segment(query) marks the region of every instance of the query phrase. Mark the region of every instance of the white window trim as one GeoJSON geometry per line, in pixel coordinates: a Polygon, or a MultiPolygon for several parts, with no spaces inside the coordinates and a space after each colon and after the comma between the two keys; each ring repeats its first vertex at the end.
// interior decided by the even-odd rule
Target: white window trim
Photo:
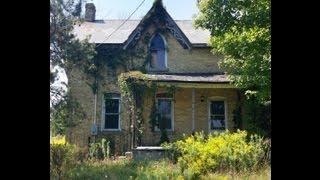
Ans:
{"type": "Polygon", "coordinates": [[[106,109],[105,104],[105,97],[103,97],[102,100],[102,116],[101,120],[102,118],[101,125],[101,131],[121,131],[121,127],[120,124],[121,126],[120,120],[121,122],[121,97],[112,97],[107,99],[118,99],[119,101],[119,105],[118,109],[119,107],[118,113],[119,111],[118,115],[119,113],[118,120],[118,129],[114,129],[104,128],[105,126],[105,107],[106,109]]]}
{"type": "MultiPolygon", "coordinates": [[[[164,129],[169,132],[173,132],[174,130],[174,102],[173,98],[159,97],[160,98],[156,97],[156,110],[158,110],[158,100],[161,99],[167,99],[171,100],[171,129],[164,129]]],[[[160,129],[159,128],[155,126],[154,129],[156,132],[160,132],[160,129]]]]}
{"type": "Polygon", "coordinates": [[[160,70],[156,68],[151,68],[150,63],[149,61],[147,68],[148,66],[148,70],[153,71],[166,71],[168,69],[167,58],[167,43],[165,37],[160,33],[155,33],[155,35],[154,33],[150,39],[148,46],[148,51],[150,48],[152,39],[153,39],[156,34],[159,34],[161,37],[164,43],[165,49],[165,69],[160,69],[160,70]]]}
{"type": "Polygon", "coordinates": [[[212,97],[208,98],[207,102],[208,114],[208,130],[209,134],[211,132],[223,132],[227,130],[228,130],[228,112],[227,101],[225,97],[215,96],[216,97],[212,97]],[[225,113],[224,111],[225,115],[225,130],[211,130],[211,124],[210,120],[212,119],[210,119],[211,113],[211,109],[210,107],[211,101],[223,101],[224,103],[225,113]]]}

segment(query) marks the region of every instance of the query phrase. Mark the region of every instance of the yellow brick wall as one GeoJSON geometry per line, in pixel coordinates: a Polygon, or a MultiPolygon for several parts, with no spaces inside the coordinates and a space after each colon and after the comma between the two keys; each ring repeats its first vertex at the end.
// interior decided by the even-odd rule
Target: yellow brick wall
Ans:
{"type": "Polygon", "coordinates": [[[177,41],[171,34],[166,34],[166,38],[168,49],[167,56],[167,60],[169,71],[169,72],[174,73],[203,73],[222,72],[218,67],[218,61],[222,58],[211,53],[209,48],[192,48],[191,50],[183,49],[182,47],[177,41]]]}
{"type": "Polygon", "coordinates": [[[225,99],[226,100],[227,116],[227,125],[228,129],[232,130],[234,125],[233,122],[233,111],[235,110],[237,101],[237,93],[235,89],[195,89],[195,114],[196,120],[195,127],[196,131],[200,131],[203,130],[208,133],[208,117],[209,119],[208,105],[210,98],[215,97],[221,97],[225,99]],[[201,96],[205,97],[203,102],[201,102],[201,96]]]}
{"type": "MultiPolygon", "coordinates": [[[[94,101],[94,96],[90,87],[86,82],[91,82],[78,68],[74,68],[68,75],[68,81],[71,95],[76,98],[83,108],[87,117],[81,121],[83,122],[74,127],[68,129],[67,134],[67,140],[81,147],[87,147],[88,143],[88,139],[91,135],[90,134],[90,129],[93,123],[94,101]]],[[[102,110],[103,96],[104,93],[120,93],[120,90],[118,86],[117,76],[123,71],[119,71],[115,74],[109,73],[113,70],[106,68],[104,72],[105,79],[103,83],[100,85],[99,90],[97,97],[97,115],[96,122],[98,127],[99,137],[105,137],[110,138],[110,140],[114,141],[116,151],[121,152],[126,151],[126,148],[129,147],[128,141],[129,139],[129,121],[128,108],[126,107],[126,103],[121,103],[120,112],[120,123],[121,131],[101,131],[102,110]]]]}
{"type": "MultiPolygon", "coordinates": [[[[190,50],[183,48],[170,32],[166,32],[161,34],[165,38],[167,49],[167,58],[168,72],[171,73],[209,73],[224,72],[218,67],[218,63],[222,58],[221,56],[215,55],[210,51],[210,48],[196,48],[194,47],[190,50]]],[[[146,36],[146,33],[148,33],[152,36],[155,32],[155,28],[152,24],[141,37],[136,46],[136,47],[142,48],[147,51],[148,44],[145,43],[144,40],[146,36]]],[[[140,63],[144,61],[143,59],[137,59],[133,61],[140,63]]]]}
{"type": "Polygon", "coordinates": [[[77,145],[81,147],[85,147],[87,145],[88,139],[90,132],[90,128],[92,120],[93,113],[92,108],[93,110],[94,100],[93,95],[90,88],[85,82],[86,77],[82,74],[78,68],[74,68],[72,71],[67,74],[68,76],[68,83],[70,88],[69,89],[71,96],[75,97],[76,99],[80,104],[85,112],[86,116],[86,118],[82,120],[80,124],[75,127],[68,129],[67,134],[67,139],[68,141],[77,145]]]}

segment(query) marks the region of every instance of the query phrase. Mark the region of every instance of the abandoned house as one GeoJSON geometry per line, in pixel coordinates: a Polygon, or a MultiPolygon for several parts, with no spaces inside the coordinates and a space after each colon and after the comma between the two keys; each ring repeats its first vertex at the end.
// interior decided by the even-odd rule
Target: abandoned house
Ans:
{"type": "Polygon", "coordinates": [[[85,22],[75,26],[74,33],[80,40],[89,37],[89,42],[96,44],[97,55],[109,64],[105,66],[102,72],[103,77],[98,84],[98,90],[95,96],[87,82],[87,78],[81,70],[75,68],[67,74],[71,93],[81,105],[87,116],[80,124],[68,130],[67,140],[84,148],[92,138],[99,138],[104,137],[111,140],[116,153],[122,153],[138,146],[158,146],[161,138],[165,134],[170,142],[180,138],[184,135],[189,135],[195,132],[203,131],[206,133],[228,129],[234,129],[234,112],[237,108],[237,103],[240,97],[239,92],[230,82],[223,70],[217,66],[222,57],[212,53],[208,43],[210,35],[209,31],[193,27],[192,20],[173,20],[161,1],[156,1],[142,20],[95,20],[95,7],[93,3],[86,4],[85,22]],[[133,109],[120,88],[119,81],[120,76],[131,72],[144,75],[142,76],[158,88],[152,92],[136,91],[137,96],[143,98],[137,102],[140,108],[133,109]],[[122,56],[122,60],[117,60],[118,64],[111,62],[118,57],[122,56]],[[110,55],[110,51],[119,52],[118,54],[110,55]]]}

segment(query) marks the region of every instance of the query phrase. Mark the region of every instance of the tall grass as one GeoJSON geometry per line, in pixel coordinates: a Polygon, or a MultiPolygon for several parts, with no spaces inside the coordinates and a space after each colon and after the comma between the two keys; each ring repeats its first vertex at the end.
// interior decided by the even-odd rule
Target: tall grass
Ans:
{"type": "Polygon", "coordinates": [[[121,180],[134,179],[177,179],[180,173],[178,168],[174,164],[169,161],[165,160],[157,161],[150,161],[116,160],[117,161],[109,160],[103,161],[87,161],[76,167],[68,172],[67,179],[94,179],[92,180],[99,179],[117,179],[121,180]]]}
{"type": "MultiPolygon", "coordinates": [[[[260,180],[271,179],[270,162],[270,155],[271,149],[270,141],[264,141],[261,137],[255,136],[248,137],[246,132],[242,131],[234,133],[224,133],[206,136],[200,133],[183,139],[174,143],[167,144],[167,153],[169,153],[168,159],[143,161],[136,161],[132,159],[124,159],[112,160],[108,158],[87,158],[82,161],[76,160],[76,158],[68,158],[67,151],[62,151],[67,144],[61,139],[56,140],[56,143],[52,143],[51,163],[59,160],[61,166],[56,166],[62,170],[58,177],[62,175],[62,179],[88,179],[92,180],[109,179],[121,180],[134,179],[142,180],[147,179],[241,179],[256,179],[260,180]],[[73,163],[66,163],[73,159],[73,163]],[[56,146],[60,147],[54,152],[56,146]],[[58,153],[52,153],[57,151],[58,153]],[[67,165],[72,164],[72,166],[67,165]]],[[[53,169],[55,164],[51,164],[51,168],[53,169]]],[[[70,153],[74,156],[78,156],[74,153],[70,153]]]]}
{"type": "MultiPolygon", "coordinates": [[[[193,178],[192,174],[185,173],[181,173],[179,166],[175,164],[168,160],[150,161],[119,160],[107,160],[103,161],[87,161],[83,163],[78,165],[67,173],[66,179],[76,180],[81,179],[99,180],[101,179],[124,180],[132,179],[141,180],[155,179],[159,180],[166,179],[191,179],[193,178]]],[[[197,179],[202,179],[227,180],[232,179],[265,180],[270,179],[270,168],[271,167],[267,166],[258,171],[253,172],[249,173],[239,173],[235,174],[229,173],[210,173],[202,175],[197,179]]]]}

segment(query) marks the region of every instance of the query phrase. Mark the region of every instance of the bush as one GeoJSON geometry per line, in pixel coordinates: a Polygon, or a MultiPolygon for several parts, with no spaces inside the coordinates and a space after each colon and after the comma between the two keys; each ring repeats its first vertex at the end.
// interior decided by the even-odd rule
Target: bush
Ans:
{"type": "Polygon", "coordinates": [[[266,137],[271,137],[271,102],[269,102],[262,104],[258,102],[254,99],[250,99],[245,101],[243,106],[244,110],[243,116],[242,118],[243,124],[245,128],[248,132],[250,134],[257,134],[266,137]]]}
{"type": "Polygon", "coordinates": [[[103,139],[102,137],[101,142],[91,143],[89,149],[89,157],[92,159],[97,159],[102,160],[110,157],[110,141],[107,141],[104,137],[103,139]]]}
{"type": "Polygon", "coordinates": [[[197,133],[193,136],[188,137],[183,140],[175,142],[173,146],[182,154],[178,159],[178,163],[182,173],[193,174],[194,177],[210,172],[219,171],[217,172],[228,171],[237,172],[257,169],[264,161],[266,148],[263,139],[256,135],[247,136],[247,131],[238,131],[235,133],[231,133],[227,131],[223,133],[209,134],[211,135],[206,136],[202,133],[197,133]]]}
{"type": "Polygon", "coordinates": [[[51,139],[50,144],[50,173],[51,177],[59,179],[61,179],[66,171],[74,165],[74,157],[75,147],[65,141],[65,137],[63,136],[56,136],[51,139]]]}
{"type": "Polygon", "coordinates": [[[179,151],[176,143],[170,143],[164,142],[166,143],[162,143],[161,145],[165,150],[165,157],[172,161],[173,163],[177,163],[178,159],[181,155],[181,152],[179,151]]]}
{"type": "Polygon", "coordinates": [[[81,163],[88,159],[88,149],[87,147],[83,148],[77,147],[76,148],[74,152],[74,159],[77,163],[81,163]]]}
{"type": "Polygon", "coordinates": [[[167,136],[167,131],[163,129],[162,128],[161,133],[160,139],[158,144],[161,145],[163,143],[168,143],[169,141],[168,134],[167,136]]]}

